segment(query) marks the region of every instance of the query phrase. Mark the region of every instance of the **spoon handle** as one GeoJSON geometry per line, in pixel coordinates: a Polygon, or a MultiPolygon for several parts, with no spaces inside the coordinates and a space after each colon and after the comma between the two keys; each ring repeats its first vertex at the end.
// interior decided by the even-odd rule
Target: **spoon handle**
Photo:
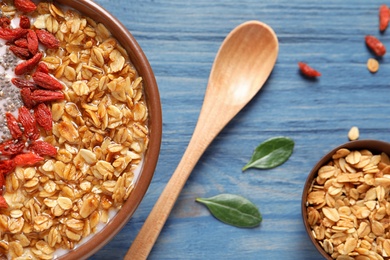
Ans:
{"type": "MultiPolygon", "coordinates": [[[[211,134],[206,135],[196,134],[200,127],[196,127],[194,134],[181,160],[172,176],[156,203],[141,229],[124,258],[126,260],[133,260],[146,259],[148,256],[164,225],[169,216],[172,209],[179,195],[191,173],[196,164],[216,134],[215,135],[211,134]]],[[[202,129],[199,131],[203,131],[203,127],[202,129]]]]}

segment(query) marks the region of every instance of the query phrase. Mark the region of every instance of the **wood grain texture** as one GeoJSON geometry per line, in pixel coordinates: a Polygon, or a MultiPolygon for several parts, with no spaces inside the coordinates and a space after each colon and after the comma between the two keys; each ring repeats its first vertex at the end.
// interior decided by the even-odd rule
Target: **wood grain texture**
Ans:
{"type": "Polygon", "coordinates": [[[331,0],[327,1],[311,0],[244,0],[240,1],[224,0],[209,1],[203,0],[95,0],[118,18],[131,32],[142,47],[154,70],[159,86],[163,109],[163,136],[160,159],[152,182],[146,196],[131,220],[119,234],[90,259],[122,259],[179,161],[190,139],[201,107],[210,69],[221,42],[234,27],[245,21],[255,19],[264,22],[273,27],[279,38],[280,50],[276,66],[266,85],[250,103],[220,134],[207,150],[195,168],[150,255],[150,259],[298,259],[310,260],[323,259],[311,244],[304,230],[300,212],[301,195],[304,182],[311,168],[328,150],[347,141],[348,130],[354,125],[359,127],[361,139],[375,139],[390,141],[390,108],[389,104],[390,78],[390,63],[387,54],[380,62],[380,70],[375,74],[369,73],[366,67],[367,59],[373,56],[364,45],[364,35],[369,34],[377,36],[390,47],[390,31],[379,34],[377,13],[382,0],[331,0]],[[260,227],[253,229],[241,229],[225,225],[214,219],[205,207],[195,202],[195,198],[212,196],[223,192],[242,195],[255,203],[263,214],[263,221],[260,227]],[[296,143],[293,155],[284,165],[271,170],[249,170],[242,174],[241,169],[250,158],[253,150],[259,143],[271,137],[282,135],[292,137],[296,143]],[[322,77],[316,81],[304,79],[298,72],[297,61],[305,61],[322,72],[322,77]]]}

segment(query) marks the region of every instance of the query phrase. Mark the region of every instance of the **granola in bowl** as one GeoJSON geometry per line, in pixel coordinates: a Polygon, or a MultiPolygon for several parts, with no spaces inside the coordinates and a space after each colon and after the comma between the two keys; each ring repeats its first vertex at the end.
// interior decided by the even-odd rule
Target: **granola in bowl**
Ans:
{"type": "Polygon", "coordinates": [[[0,101],[12,107],[3,109],[3,134],[0,146],[0,175],[3,187],[0,199],[0,253],[12,259],[52,259],[76,248],[109,222],[131,196],[149,146],[150,136],[150,114],[143,79],[135,68],[127,51],[104,24],[80,13],[74,9],[50,2],[32,2],[28,0],[1,1],[0,35],[6,52],[12,52],[16,61],[13,73],[4,73],[8,88],[12,88],[14,94],[0,101]]]}

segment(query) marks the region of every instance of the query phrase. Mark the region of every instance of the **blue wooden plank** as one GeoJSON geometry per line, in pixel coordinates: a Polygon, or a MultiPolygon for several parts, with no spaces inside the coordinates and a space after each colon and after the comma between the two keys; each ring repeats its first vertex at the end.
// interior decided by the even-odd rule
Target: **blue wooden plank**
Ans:
{"type": "Polygon", "coordinates": [[[179,161],[189,141],[199,113],[213,60],[221,42],[229,31],[244,21],[255,19],[268,23],[278,35],[280,46],[278,61],[270,78],[259,94],[221,133],[204,154],[185,187],[167,223],[150,255],[150,259],[322,259],[310,242],[304,231],[300,213],[300,201],[304,181],[314,163],[328,150],[346,141],[349,128],[355,125],[360,128],[361,138],[389,141],[390,107],[388,103],[390,68],[389,58],[382,58],[379,72],[373,75],[367,71],[366,62],[371,55],[364,44],[364,36],[369,33],[380,37],[385,44],[390,44],[390,32],[381,35],[378,31],[377,10],[382,1],[348,0],[343,1],[335,0],[270,0],[266,1],[246,0],[239,1],[173,0],[132,0],[95,0],[116,16],[133,34],[144,50],[155,72],[161,95],[163,110],[163,139],[160,159],[154,178],[146,196],[131,220],[117,236],[90,259],[118,259],[123,257],[179,161]],[[260,227],[253,229],[241,229],[228,226],[216,221],[203,206],[196,203],[194,198],[212,196],[224,192],[239,194],[251,200],[259,207],[264,219],[260,227]],[[294,154],[286,164],[271,170],[252,170],[242,173],[241,168],[249,159],[254,148],[265,139],[280,135],[290,136],[296,142],[294,154]],[[301,60],[305,61],[322,71],[323,76],[317,81],[304,80],[298,72],[297,62],[301,60]]]}

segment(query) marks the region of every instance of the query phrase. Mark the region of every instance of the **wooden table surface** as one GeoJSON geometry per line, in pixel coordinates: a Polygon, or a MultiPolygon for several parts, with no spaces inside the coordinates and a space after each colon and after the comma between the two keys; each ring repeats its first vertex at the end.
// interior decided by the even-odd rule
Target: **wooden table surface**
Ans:
{"type": "Polygon", "coordinates": [[[380,61],[380,70],[374,75],[367,70],[366,63],[372,55],[365,46],[364,37],[368,34],[374,35],[390,46],[390,30],[380,35],[378,28],[378,8],[384,2],[377,0],[327,0],[239,0],[95,0],[118,18],[129,30],[141,45],[153,68],[159,86],[163,112],[163,137],[158,166],[147,194],[132,218],[118,235],[90,259],[122,259],[178,163],[190,139],[201,107],[210,70],[217,51],[225,36],[236,26],[248,20],[260,20],[271,26],[279,37],[280,49],[277,63],[265,86],[246,108],[225,128],[207,150],[192,173],[150,255],[150,259],[288,259],[311,260],[322,259],[305,233],[301,215],[301,196],[305,179],[316,161],[332,148],[348,141],[347,134],[352,125],[360,128],[360,139],[375,139],[390,141],[390,60],[386,55],[380,61]],[[246,197],[258,206],[263,216],[263,221],[259,227],[252,229],[242,229],[226,225],[214,219],[203,205],[195,202],[196,197],[210,197],[222,193],[232,193],[246,197]],[[242,166],[249,160],[255,147],[265,140],[277,136],[287,136],[295,141],[294,153],[286,163],[276,169],[241,171],[242,166]],[[319,80],[307,80],[298,73],[297,61],[305,61],[323,73],[319,80]]]}

